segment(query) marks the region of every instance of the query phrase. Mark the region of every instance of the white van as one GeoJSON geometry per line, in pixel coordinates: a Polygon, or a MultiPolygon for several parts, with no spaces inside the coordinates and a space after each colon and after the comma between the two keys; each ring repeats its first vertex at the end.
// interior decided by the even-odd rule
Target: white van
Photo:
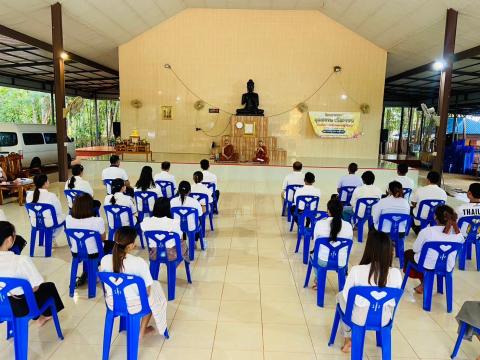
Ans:
{"type": "MultiPolygon", "coordinates": [[[[40,167],[41,165],[54,164],[58,163],[57,146],[57,138],[56,127],[52,125],[34,124],[26,124],[0,123],[0,154],[5,156],[12,152],[18,153],[23,156],[21,164],[25,167],[40,167]]],[[[76,158],[75,145],[74,141],[67,139],[67,159],[69,164],[76,158]]]]}

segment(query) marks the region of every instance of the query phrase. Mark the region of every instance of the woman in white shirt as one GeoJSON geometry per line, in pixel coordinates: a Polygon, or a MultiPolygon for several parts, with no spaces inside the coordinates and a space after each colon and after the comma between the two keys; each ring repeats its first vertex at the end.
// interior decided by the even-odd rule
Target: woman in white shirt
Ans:
{"type": "MultiPolygon", "coordinates": [[[[153,178],[153,169],[149,166],[144,166],[141,171],[141,173],[139,178],[135,185],[134,192],[140,191],[144,192],[149,191],[156,193],[158,197],[162,196],[161,189],[157,188],[153,178]]],[[[155,200],[153,198],[149,198],[149,210],[152,211],[154,204],[155,200]]],[[[143,210],[142,208],[143,204],[140,200],[137,204],[137,208],[139,212],[143,210]]]]}
{"type": "MultiPolygon", "coordinates": [[[[166,198],[161,197],[156,200],[153,210],[152,217],[144,219],[140,225],[143,232],[150,231],[166,231],[178,234],[181,240],[182,253],[183,257],[186,261],[189,261],[188,252],[188,248],[186,240],[182,239],[183,234],[180,227],[180,223],[179,219],[172,219],[171,212],[170,201],[166,198]]],[[[167,256],[170,261],[176,259],[176,248],[175,243],[172,239],[166,242],[167,252],[167,256]]],[[[156,244],[152,241],[149,242],[150,254],[150,260],[156,260],[156,244]]]]}
{"type": "MultiPolygon", "coordinates": [[[[93,198],[94,194],[93,189],[88,181],[87,181],[82,178],[84,170],[84,168],[81,164],[77,164],[72,166],[71,170],[72,172],[72,177],[65,184],[65,190],[78,190],[88,194],[93,198]]],[[[101,207],[101,202],[97,200],[94,200],[95,204],[93,205],[97,208],[101,207]]],[[[72,204],[69,198],[67,198],[68,203],[70,208],[74,205],[72,204]]]]}
{"type": "MultiPolygon", "coordinates": [[[[400,270],[396,268],[392,268],[393,254],[393,246],[387,234],[373,230],[369,232],[364,253],[359,265],[353,266],[349,271],[344,288],[337,296],[337,301],[343,311],[345,312],[350,288],[357,286],[375,286],[382,287],[401,288],[402,276],[400,270]]],[[[364,299],[356,298],[351,320],[356,324],[364,326],[370,303],[364,299]]],[[[392,300],[386,303],[382,313],[382,324],[385,325],[392,319],[395,302],[392,300]]],[[[351,352],[351,330],[345,323],[341,324],[343,334],[345,341],[342,351],[346,353],[351,352]]]]}
{"type": "MultiPolygon", "coordinates": [[[[391,223],[389,220],[385,222],[380,230],[379,225],[380,216],[384,214],[392,214],[392,213],[410,215],[410,206],[407,199],[403,198],[403,188],[401,183],[397,181],[393,181],[389,183],[389,195],[381,199],[372,207],[372,211],[371,213],[375,229],[386,233],[390,233],[391,227],[391,223]]],[[[400,238],[404,236],[406,223],[402,222],[399,227],[400,238]]]]}
{"type": "MultiPolygon", "coordinates": [[[[191,187],[191,192],[193,193],[197,193],[204,194],[208,196],[208,204],[212,204],[213,202],[213,194],[212,190],[202,183],[203,179],[203,173],[200,171],[196,171],[193,175],[193,179],[194,183],[191,187]]],[[[200,203],[202,207],[203,213],[205,213],[207,205],[204,200],[201,200],[200,203]]]]}
{"type": "MultiPolygon", "coordinates": [[[[27,242],[22,236],[18,235],[16,235],[13,246],[10,249],[10,251],[18,255],[20,255],[24,247],[26,246],[27,242]]],[[[4,212],[0,208],[0,222],[7,222],[7,219],[4,212]]]]}
{"type": "MultiPolygon", "coordinates": [[[[316,223],[314,230],[314,239],[323,238],[328,238],[330,242],[333,246],[337,246],[338,242],[337,241],[338,238],[347,239],[353,239],[353,230],[351,224],[342,219],[343,206],[337,195],[335,193],[327,204],[327,209],[329,217],[321,220],[316,223]]],[[[327,266],[329,257],[329,249],[324,246],[320,246],[319,253],[318,264],[323,267],[327,266]]],[[[338,255],[338,263],[339,267],[343,267],[347,265],[347,249],[343,248],[338,255]]]]}
{"type": "MultiPolygon", "coordinates": [[[[414,264],[418,264],[423,246],[428,242],[447,242],[464,243],[464,238],[457,224],[457,215],[453,209],[447,205],[439,205],[435,211],[435,216],[436,226],[430,226],[420,231],[413,245],[412,249],[406,250],[404,254],[405,256],[404,273],[409,262],[414,264]]],[[[426,257],[424,266],[428,269],[433,269],[438,257],[438,253],[429,251],[426,257]]],[[[412,269],[408,277],[419,279],[422,283],[414,289],[419,294],[423,294],[423,274],[412,269]]],[[[451,271],[455,265],[456,257],[456,253],[451,253],[447,261],[447,270],[451,271]]]]}
{"type": "MultiPolygon", "coordinates": [[[[53,299],[57,312],[62,310],[64,306],[54,283],[45,281],[29,257],[20,255],[15,255],[13,252],[9,251],[14,244],[16,236],[15,227],[10,223],[6,221],[0,221],[0,277],[7,277],[23,279],[28,281],[32,287],[38,307],[42,306],[51,299],[53,299]]],[[[10,292],[9,297],[10,304],[14,315],[20,317],[27,315],[29,311],[28,305],[25,299],[23,291],[19,289],[15,289],[10,292]]],[[[42,326],[53,317],[49,308],[37,320],[38,325],[42,326]]]]}
{"type": "MultiPolygon", "coordinates": [[[[82,194],[75,198],[72,209],[71,214],[66,217],[65,225],[66,229],[74,229],[91,230],[100,234],[103,242],[103,251],[106,253],[110,253],[113,247],[113,241],[106,241],[105,224],[103,218],[95,216],[94,207],[94,199],[88,194],[82,194]]],[[[89,257],[94,258],[98,258],[98,250],[96,242],[94,238],[88,238],[85,242],[89,257]]],[[[76,287],[82,286],[87,280],[87,273],[83,273],[77,280],[76,287]]],[[[72,256],[77,257],[77,245],[75,241],[72,241],[71,248],[72,256]]]]}
{"type": "MultiPolygon", "coordinates": [[[[122,206],[129,207],[133,215],[137,214],[137,210],[133,198],[124,194],[127,188],[123,179],[117,178],[112,181],[111,188],[111,194],[106,196],[104,201],[104,205],[117,205],[122,206]]],[[[123,213],[121,217],[122,226],[132,226],[136,224],[129,224],[129,220],[127,214],[123,213]]],[[[113,219],[111,215],[107,215],[107,220],[111,227],[113,226],[113,219]]],[[[134,218],[134,222],[136,222],[134,218]]]]}
{"type": "MultiPolygon", "coordinates": [[[[47,175],[41,174],[34,177],[35,190],[27,192],[26,201],[28,203],[50,204],[54,207],[56,219],[58,224],[62,224],[65,219],[65,215],[63,214],[61,204],[59,199],[55,194],[48,191],[49,183],[47,175]]],[[[44,216],[46,226],[52,226],[53,224],[52,215],[48,210],[44,216]]],[[[31,223],[34,227],[36,225],[36,221],[35,214],[29,212],[31,223]]],[[[61,231],[63,227],[57,227],[54,231],[53,238],[55,238],[61,231]]]]}
{"type": "MultiPolygon", "coordinates": [[[[179,185],[178,190],[179,196],[172,198],[170,202],[171,208],[180,207],[188,207],[196,209],[198,214],[198,218],[202,217],[203,211],[201,204],[195,199],[188,196],[191,191],[191,184],[187,181],[181,181],[179,185]]],[[[189,216],[188,221],[188,230],[191,231],[195,230],[198,224],[195,224],[192,216],[189,216]]],[[[178,214],[173,217],[179,219],[178,214]]]]}
{"type": "MultiPolygon", "coordinates": [[[[140,257],[138,257],[130,254],[135,248],[135,241],[137,233],[134,228],[125,226],[118,229],[115,234],[115,243],[112,254],[104,256],[101,261],[100,270],[104,272],[113,272],[139,276],[144,280],[147,291],[151,313],[145,316],[141,322],[140,337],[153,333],[155,330],[153,326],[147,326],[153,315],[159,333],[164,334],[167,327],[166,313],[167,311],[167,301],[159,282],[152,279],[147,262],[140,257]]],[[[134,313],[139,311],[141,306],[138,291],[135,287],[125,288],[125,294],[129,312],[134,313]]],[[[113,303],[113,299],[110,288],[106,286],[106,302],[108,307],[112,309],[113,303]]]]}

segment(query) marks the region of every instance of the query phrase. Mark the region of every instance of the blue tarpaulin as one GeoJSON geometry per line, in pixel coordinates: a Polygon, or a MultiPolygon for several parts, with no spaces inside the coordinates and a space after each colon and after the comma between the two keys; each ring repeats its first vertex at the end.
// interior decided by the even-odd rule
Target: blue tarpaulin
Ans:
{"type": "MultiPolygon", "coordinates": [[[[480,135],[480,121],[470,118],[466,117],[468,118],[462,117],[464,118],[457,118],[457,121],[456,134],[463,134],[464,130],[464,121],[466,124],[466,134],[469,135],[480,135]]],[[[448,119],[447,128],[447,134],[451,134],[453,131],[454,122],[454,118],[450,118],[448,119]]]]}

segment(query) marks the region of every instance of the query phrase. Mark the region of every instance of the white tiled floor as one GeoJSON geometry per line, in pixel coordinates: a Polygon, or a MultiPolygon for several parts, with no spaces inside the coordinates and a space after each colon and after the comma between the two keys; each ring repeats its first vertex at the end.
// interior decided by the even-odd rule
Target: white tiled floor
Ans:
{"type": "MultiPolygon", "coordinates": [[[[285,218],[280,217],[280,198],[275,193],[280,180],[268,178],[265,182],[239,191],[234,181],[221,184],[220,214],[215,220],[215,232],[208,232],[208,249],[204,252],[197,251],[195,261],[192,265],[193,284],[187,285],[183,268],[179,268],[176,300],[168,303],[168,316],[171,338],[165,341],[161,335],[150,336],[141,343],[140,359],[225,359],[276,360],[349,359],[340,351],[341,337],[331,349],[327,344],[334,312],[337,277],[329,275],[324,308],[317,308],[315,291],[303,288],[306,266],[302,264],[300,254],[294,254],[296,235],[288,232],[285,218]]],[[[40,330],[33,323],[30,328],[30,359],[100,359],[102,350],[104,313],[104,305],[99,286],[96,300],[87,300],[85,288],[80,289],[73,298],[68,298],[68,283],[70,264],[70,255],[63,234],[51,259],[44,259],[38,247],[34,261],[47,280],[55,282],[67,308],[59,314],[65,341],[57,340],[53,326],[49,325],[40,330]]],[[[421,307],[421,297],[406,294],[399,308],[393,332],[393,359],[448,359],[456,338],[455,313],[465,300],[480,300],[479,274],[474,271],[474,264],[469,263],[466,272],[455,271],[454,314],[446,314],[444,297],[435,294],[432,313],[425,313],[421,307]]],[[[14,203],[2,206],[8,217],[16,224],[18,232],[28,238],[29,230],[25,210],[14,203]]],[[[126,359],[125,335],[114,334],[111,359],[126,359]]],[[[463,344],[458,359],[473,359],[480,354],[479,341],[463,344]]],[[[0,359],[13,359],[13,345],[4,340],[5,326],[0,325],[0,359]]],[[[375,346],[373,334],[369,334],[365,346],[366,359],[381,359],[381,353],[375,346]]],[[[358,263],[364,246],[355,242],[350,264],[358,263]]],[[[104,190],[100,183],[95,183],[96,198],[103,200],[104,190]]],[[[61,195],[62,185],[53,183],[51,190],[61,195]]],[[[139,249],[137,253],[147,259],[146,251],[139,249]]],[[[162,285],[166,291],[165,277],[162,272],[162,285]]],[[[66,204],[62,194],[61,198],[66,210],[66,204]]],[[[329,197],[325,192],[323,201],[329,197]]]]}

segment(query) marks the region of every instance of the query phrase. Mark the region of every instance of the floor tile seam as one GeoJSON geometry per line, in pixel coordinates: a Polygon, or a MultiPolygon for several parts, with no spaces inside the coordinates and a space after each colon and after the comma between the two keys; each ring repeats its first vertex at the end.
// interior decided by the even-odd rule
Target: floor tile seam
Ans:
{"type": "MultiPolygon", "coordinates": [[[[315,352],[315,347],[311,332],[307,322],[304,305],[302,302],[297,284],[295,280],[294,274],[293,267],[290,261],[289,260],[289,264],[291,275],[293,278],[295,287],[302,311],[305,323],[309,337],[311,345],[315,355],[315,359],[319,360],[319,358],[316,351],[315,352]]],[[[276,219],[277,223],[279,226],[279,232],[282,239],[284,249],[286,254],[288,259],[288,255],[286,243],[287,238],[286,240],[284,229],[281,225],[280,220],[284,219],[283,218],[283,217],[278,218],[277,216],[276,219]]]]}
{"type": "MultiPolygon", "coordinates": [[[[215,325],[214,335],[210,355],[210,360],[214,359],[213,358],[214,351],[215,345],[216,335],[218,328],[219,318],[223,296],[226,279],[227,273],[227,269],[230,258],[230,254],[231,244],[232,239],[230,237],[230,242],[229,253],[227,256],[227,268],[226,266],[222,285],[222,290],[220,298],[220,303],[217,314],[217,319],[215,325]]],[[[235,214],[235,215],[232,226],[232,235],[235,228],[235,226],[237,218],[237,214],[235,214]]]]}

